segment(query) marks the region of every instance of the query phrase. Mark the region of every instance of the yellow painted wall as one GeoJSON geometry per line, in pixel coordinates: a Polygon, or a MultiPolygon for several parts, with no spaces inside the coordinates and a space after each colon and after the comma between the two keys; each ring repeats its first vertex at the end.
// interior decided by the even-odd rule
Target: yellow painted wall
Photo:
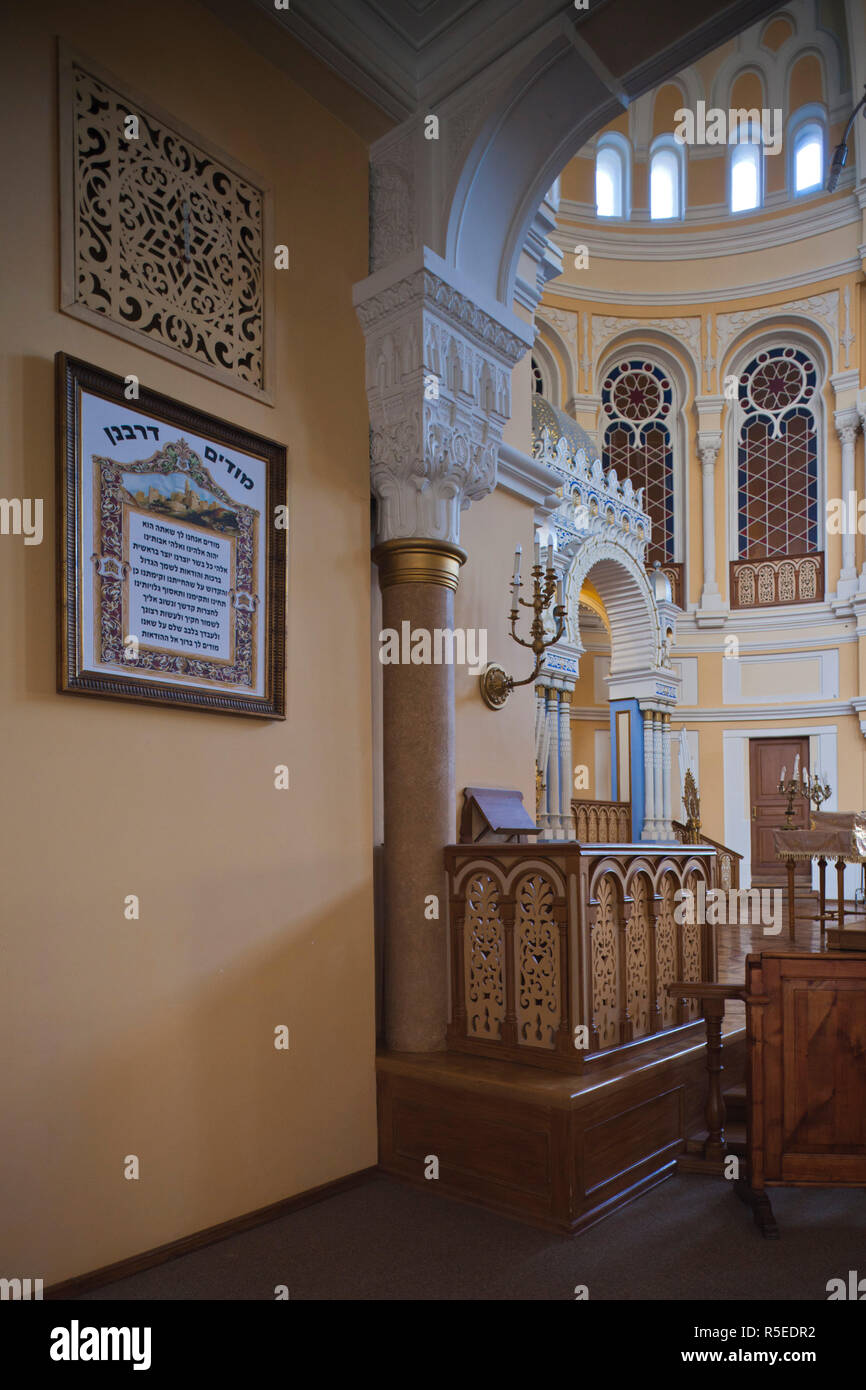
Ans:
{"type": "MultiPolygon", "coordinates": [[[[511,605],[510,583],[516,545],[521,543],[523,556],[523,598],[530,596],[534,531],[533,508],[523,500],[498,489],[492,495],[471,505],[461,518],[461,544],[468,554],[455,598],[455,627],[482,628],[487,631],[488,661],[498,663],[516,679],[525,679],[533,670],[533,654],[510,639],[508,616],[511,605]]],[[[512,693],[503,709],[492,712],[481,699],[478,676],[459,666],[455,668],[456,768],[457,815],[461,807],[464,786],[516,788],[522,792],[524,804],[531,815],[535,813],[534,685],[523,686],[512,693]]],[[[528,635],[529,619],[523,616],[519,631],[524,638],[528,635]]]]}
{"type": "Polygon", "coordinates": [[[0,665],[0,721],[3,731],[2,858],[3,935],[2,998],[2,1273],[59,1281],[162,1244],[375,1163],[369,608],[369,467],[362,336],[351,306],[351,288],[367,267],[367,157],[361,140],[197,4],[182,0],[92,0],[82,7],[47,1],[3,10],[4,296],[2,374],[3,493],[45,498],[45,542],[26,548],[19,537],[0,538],[0,597],[5,659],[0,665]],[[287,722],[269,722],[55,694],[55,628],[53,355],[59,348],[288,445],[291,507],[287,722]],[[56,34],[264,176],[274,188],[276,239],[290,246],[292,270],[276,275],[276,403],[273,409],[58,312],[58,224],[55,49],[56,34]],[[140,921],[124,920],[124,896],[140,895],[140,921]],[[140,1157],[141,1181],[123,1180],[124,1157],[140,1157]],[[290,767],[291,791],[274,790],[274,766],[290,767]],[[290,1027],[290,1051],[274,1050],[274,1027],[290,1027]]]}

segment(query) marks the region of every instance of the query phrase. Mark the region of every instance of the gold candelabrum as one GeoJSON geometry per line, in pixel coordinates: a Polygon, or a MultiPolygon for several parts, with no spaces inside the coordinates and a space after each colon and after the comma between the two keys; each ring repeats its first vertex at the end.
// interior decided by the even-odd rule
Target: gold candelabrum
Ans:
{"type": "Polygon", "coordinates": [[[512,604],[510,615],[511,637],[520,645],[531,649],[536,657],[533,672],[523,680],[517,680],[508,674],[501,665],[490,663],[480,677],[481,693],[485,702],[491,709],[498,710],[504,706],[512,690],[535,681],[542,667],[545,650],[560,640],[564,632],[566,611],[562,603],[562,581],[557,580],[553,563],[554,547],[552,543],[546,547],[546,566],[542,563],[539,543],[536,539],[534,561],[532,569],[533,596],[529,601],[518,596],[522,585],[520,572],[522,549],[519,544],[516,549],[514,570],[511,582],[512,604]],[[516,631],[520,605],[533,611],[529,638],[521,638],[516,631]],[[554,596],[558,599],[552,610],[552,617],[556,625],[555,633],[545,636],[544,614],[549,610],[554,596]]]}
{"type": "Polygon", "coordinates": [[[684,783],[684,805],[687,817],[686,824],[686,843],[693,844],[701,843],[700,831],[701,827],[700,810],[700,799],[691,769],[686,769],[684,783]]]}
{"type": "Polygon", "coordinates": [[[825,774],[815,772],[810,783],[808,769],[799,770],[799,757],[795,762],[792,777],[786,781],[787,767],[783,766],[778,787],[778,791],[787,797],[785,820],[786,828],[793,828],[792,820],[794,801],[797,795],[803,797],[808,803],[813,804],[816,812],[820,809],[821,804],[829,798],[832,792],[825,774]]]}

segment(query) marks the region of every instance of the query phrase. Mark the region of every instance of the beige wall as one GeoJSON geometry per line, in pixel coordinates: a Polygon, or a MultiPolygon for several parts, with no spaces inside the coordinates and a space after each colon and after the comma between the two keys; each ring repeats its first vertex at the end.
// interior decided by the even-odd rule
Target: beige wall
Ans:
{"type": "MultiPolygon", "coordinates": [[[[498,663],[517,679],[524,679],[533,671],[533,653],[519,646],[509,637],[510,585],[516,544],[523,545],[523,598],[531,594],[531,568],[534,540],[533,508],[520,499],[498,488],[492,495],[470,506],[461,518],[461,544],[468,554],[455,599],[455,626],[487,629],[488,661],[498,663]]],[[[513,692],[503,709],[492,712],[481,699],[478,675],[469,675],[464,666],[455,670],[456,766],[457,814],[462,806],[462,792],[466,785],[519,789],[530,816],[535,814],[534,685],[527,685],[513,692]]],[[[523,616],[518,631],[526,638],[531,615],[523,616]]]]}
{"type": "Polygon", "coordinates": [[[39,548],[10,535],[0,540],[4,659],[0,668],[0,721],[2,725],[3,1095],[1,1274],[60,1280],[151,1248],[369,1165],[375,1161],[369,606],[369,475],[362,336],[351,307],[351,285],[367,272],[367,161],[362,141],[204,10],[187,1],[47,3],[5,10],[2,385],[3,494],[45,498],[45,540],[39,548]],[[288,445],[291,513],[287,722],[268,722],[55,694],[55,629],[53,355],[59,348],[288,445]],[[276,406],[262,404],[58,312],[55,38],[57,34],[262,175],[275,189],[275,239],[290,246],[292,270],[276,274],[276,406]],[[290,766],[291,791],[275,791],[272,772],[279,762],[290,766]],[[140,1157],[141,1181],[123,1180],[124,1156],[140,1157]],[[140,894],[141,920],[124,920],[123,899],[140,894]],[[274,1027],[290,1027],[290,1052],[274,1051],[274,1027]]]}

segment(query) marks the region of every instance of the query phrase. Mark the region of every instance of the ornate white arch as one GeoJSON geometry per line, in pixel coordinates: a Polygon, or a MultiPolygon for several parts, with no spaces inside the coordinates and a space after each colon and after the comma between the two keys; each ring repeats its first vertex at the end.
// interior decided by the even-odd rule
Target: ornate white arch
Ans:
{"type": "Polygon", "coordinates": [[[624,546],[603,536],[592,536],[582,544],[572,559],[565,581],[565,604],[567,611],[567,638],[575,646],[582,650],[579,628],[579,595],[585,581],[591,574],[591,581],[601,596],[610,621],[611,639],[611,676],[645,675],[653,670],[661,669],[666,654],[663,645],[664,639],[651,583],[644,567],[624,546]]]}
{"type": "MultiPolygon", "coordinates": [[[[571,400],[576,393],[574,364],[572,350],[561,334],[544,315],[542,310],[536,312],[535,322],[538,333],[534,347],[536,353],[541,349],[549,359],[549,368],[558,394],[555,399],[552,395],[548,398],[557,408],[564,409],[566,402],[571,400]]],[[[575,344],[577,331],[577,317],[574,315],[575,327],[575,344]]]]}

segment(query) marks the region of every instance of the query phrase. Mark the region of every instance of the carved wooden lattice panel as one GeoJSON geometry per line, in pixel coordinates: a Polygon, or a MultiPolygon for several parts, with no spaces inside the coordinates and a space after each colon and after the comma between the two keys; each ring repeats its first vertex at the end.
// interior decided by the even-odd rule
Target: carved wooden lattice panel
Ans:
{"type": "Polygon", "coordinates": [[[495,1040],[500,1038],[505,1011],[504,933],[498,885],[489,873],[481,872],[472,878],[466,893],[465,935],[467,1035],[495,1040]]]}
{"type": "Polygon", "coordinates": [[[554,1048],[561,1015],[558,963],[559,944],[557,927],[553,915],[554,893],[552,885],[542,873],[535,872],[522,878],[516,891],[517,1019],[519,1042],[535,1046],[554,1048]]]}
{"type": "MultiPolygon", "coordinates": [[[[696,921],[686,921],[680,927],[682,940],[683,980],[688,981],[699,981],[702,977],[701,954],[701,938],[702,926],[696,921]]],[[[692,895],[690,900],[693,904],[697,903],[698,876],[692,871],[687,877],[686,887],[692,895]]],[[[700,1016],[700,1005],[697,999],[685,1000],[686,1013],[689,1021],[700,1016]]],[[[696,917],[697,913],[693,909],[691,916],[696,917]]]]}
{"type": "Polygon", "coordinates": [[[598,1035],[598,1048],[614,1047],[619,1041],[619,1015],[618,992],[619,980],[618,957],[618,897],[613,879],[605,874],[598,883],[596,919],[592,932],[592,950],[591,954],[593,1018],[598,1035]]]}
{"type": "Polygon", "coordinates": [[[70,56],[62,70],[61,110],[65,121],[63,159],[63,288],[63,309],[250,394],[267,398],[264,325],[264,229],[266,193],[244,169],[209,151],[198,137],[118,91],[111,81],[70,56]]]}
{"type": "Polygon", "coordinates": [[[667,985],[678,978],[677,949],[677,925],[674,919],[676,882],[672,874],[665,873],[661,883],[661,906],[656,925],[656,975],[658,999],[663,1027],[673,1027],[677,1021],[677,1001],[667,995],[667,985]]]}
{"type": "Polygon", "coordinates": [[[632,891],[633,901],[631,916],[627,927],[626,982],[628,1009],[633,1024],[633,1035],[636,1039],[649,1033],[651,1027],[650,1014],[650,977],[651,935],[647,881],[640,873],[635,878],[632,891]]]}

